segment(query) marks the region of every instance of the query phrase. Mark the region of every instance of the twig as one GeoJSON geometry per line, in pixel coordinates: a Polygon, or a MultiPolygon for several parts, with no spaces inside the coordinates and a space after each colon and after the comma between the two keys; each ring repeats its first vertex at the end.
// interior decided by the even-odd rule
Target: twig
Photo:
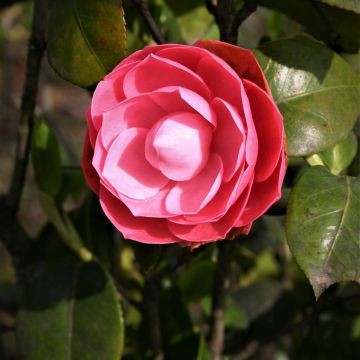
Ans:
{"type": "Polygon", "coordinates": [[[17,212],[22,194],[29,157],[31,138],[33,123],[33,119],[36,103],[39,76],[41,63],[45,49],[45,34],[47,22],[47,0],[35,0],[34,5],[32,29],[28,47],[25,81],[24,86],[21,105],[21,109],[17,132],[17,143],[15,165],[11,180],[10,187],[7,197],[7,205],[15,215],[17,212]]]}
{"type": "Polygon", "coordinates": [[[144,20],[153,38],[157,44],[162,44],[166,42],[166,41],[149,10],[149,9],[144,0],[132,0],[133,3],[144,20]]]}
{"type": "Polygon", "coordinates": [[[231,282],[231,256],[235,245],[235,241],[226,240],[218,243],[218,254],[217,265],[215,274],[212,298],[212,308],[210,324],[209,342],[209,346],[212,357],[213,360],[220,360],[224,344],[224,317],[226,302],[226,296],[230,288],[231,282]]]}
{"type": "Polygon", "coordinates": [[[134,307],[141,313],[143,312],[143,310],[142,303],[141,303],[132,297],[127,291],[119,282],[120,281],[115,281],[116,287],[121,296],[130,304],[134,307]]]}
{"type": "Polygon", "coordinates": [[[256,11],[258,4],[258,0],[244,0],[244,3],[240,10],[237,12],[233,20],[230,31],[230,36],[233,38],[237,39],[238,33],[238,29],[241,24],[254,12],[256,11]]]}
{"type": "Polygon", "coordinates": [[[148,335],[150,340],[150,344],[153,352],[153,360],[164,360],[164,355],[162,346],[161,325],[159,310],[160,286],[160,277],[148,275],[145,280],[145,283],[143,293],[143,298],[146,324],[148,329],[148,335]]]}
{"type": "Polygon", "coordinates": [[[238,29],[242,22],[246,20],[256,9],[258,4],[258,0],[244,0],[244,3],[240,10],[236,12],[235,8],[235,4],[234,0],[207,0],[206,3],[209,12],[213,14],[216,22],[219,28],[220,34],[220,39],[223,41],[236,44],[238,35],[238,29]]]}

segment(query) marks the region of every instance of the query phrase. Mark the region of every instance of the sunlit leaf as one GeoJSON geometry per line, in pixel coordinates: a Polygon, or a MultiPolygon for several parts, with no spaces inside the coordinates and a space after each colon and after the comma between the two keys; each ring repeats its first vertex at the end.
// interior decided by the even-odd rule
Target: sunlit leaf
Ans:
{"type": "Polygon", "coordinates": [[[286,226],[287,237],[290,248],[298,263],[309,279],[313,287],[316,296],[319,297],[324,290],[335,282],[360,279],[360,179],[349,177],[337,177],[328,173],[325,168],[320,166],[308,169],[301,177],[294,188],[290,197],[286,226]]]}

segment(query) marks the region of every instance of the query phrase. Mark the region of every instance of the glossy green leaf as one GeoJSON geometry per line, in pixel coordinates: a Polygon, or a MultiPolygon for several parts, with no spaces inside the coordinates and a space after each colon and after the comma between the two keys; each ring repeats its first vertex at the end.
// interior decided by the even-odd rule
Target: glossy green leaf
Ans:
{"type": "Polygon", "coordinates": [[[298,36],[294,38],[265,43],[256,50],[255,54],[267,78],[274,98],[284,118],[288,147],[288,155],[293,156],[302,156],[320,152],[345,139],[354,125],[360,110],[360,82],[358,76],[353,70],[341,57],[318,42],[304,36],[298,36]]]}
{"type": "Polygon", "coordinates": [[[317,297],[328,287],[335,282],[360,279],[360,187],[360,179],[349,177],[337,177],[328,173],[325,168],[320,166],[311,168],[304,172],[293,189],[290,197],[286,225],[287,239],[291,250],[298,263],[309,279],[317,297]]]}
{"type": "Polygon", "coordinates": [[[92,258],[92,254],[84,245],[81,238],[76,230],[67,214],[56,203],[54,199],[43,192],[39,191],[38,195],[40,203],[45,213],[48,217],[51,223],[54,225],[63,241],[71,248],[78,253],[81,258],[85,261],[90,261],[92,258]]]}
{"type": "Polygon", "coordinates": [[[360,1],[358,0],[316,0],[318,1],[329,5],[334,6],[347,10],[355,12],[359,14],[360,14],[360,1]]]}
{"type": "Polygon", "coordinates": [[[326,44],[343,52],[356,53],[360,47],[360,14],[337,7],[329,5],[319,1],[297,0],[259,0],[260,5],[276,10],[285,14],[304,26],[307,32],[326,43],[326,44]]]}
{"type": "Polygon", "coordinates": [[[17,332],[19,353],[22,359],[29,360],[49,359],[54,360],[65,360],[69,359],[94,360],[104,359],[111,360],[119,360],[122,354],[124,339],[124,324],[118,296],[114,285],[110,277],[97,262],[80,263],[71,262],[48,266],[36,273],[31,281],[25,289],[23,305],[18,316],[17,332]]]}
{"type": "Polygon", "coordinates": [[[57,140],[45,121],[41,120],[35,119],[32,137],[31,150],[31,156],[35,174],[35,178],[38,188],[45,193],[53,197],[56,196],[60,189],[62,182],[62,167],[59,148],[57,140]]]}
{"type": "Polygon", "coordinates": [[[124,16],[120,0],[56,0],[53,5],[49,20],[47,53],[50,64],[61,77],[77,85],[84,87],[89,87],[97,83],[121,61],[125,54],[126,46],[126,36],[124,16]]]}
{"type": "Polygon", "coordinates": [[[329,169],[331,173],[335,175],[339,175],[343,171],[351,164],[357,152],[358,145],[356,136],[351,132],[350,135],[343,141],[330,148],[319,154],[320,157],[324,163],[329,169]]]}

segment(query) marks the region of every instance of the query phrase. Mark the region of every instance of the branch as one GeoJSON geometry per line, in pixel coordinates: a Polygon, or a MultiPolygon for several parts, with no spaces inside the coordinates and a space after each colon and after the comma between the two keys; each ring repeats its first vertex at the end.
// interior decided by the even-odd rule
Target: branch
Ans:
{"type": "Polygon", "coordinates": [[[117,289],[120,294],[128,303],[134,307],[135,307],[141,314],[143,311],[142,303],[141,303],[132,297],[122,285],[116,279],[115,284],[117,289]]]}
{"type": "Polygon", "coordinates": [[[233,20],[230,31],[230,36],[235,37],[233,38],[237,39],[238,33],[238,29],[243,22],[254,12],[256,11],[258,4],[258,0],[244,0],[244,3],[240,10],[237,12],[233,20]]]}
{"type": "Polygon", "coordinates": [[[235,246],[235,240],[227,240],[218,242],[218,256],[213,289],[212,300],[212,310],[210,324],[209,345],[211,354],[213,360],[220,360],[224,344],[224,316],[226,304],[226,296],[230,288],[231,282],[231,256],[235,246]]]}
{"type": "Polygon", "coordinates": [[[162,44],[166,42],[165,38],[164,37],[156,23],[150,12],[148,7],[144,1],[145,0],[132,0],[133,3],[137,9],[139,13],[143,18],[153,38],[157,44],[162,44]]]}
{"type": "Polygon", "coordinates": [[[33,123],[33,119],[36,103],[39,76],[41,63],[45,49],[45,34],[47,22],[47,0],[35,0],[33,14],[33,19],[31,35],[28,46],[25,81],[22,98],[20,117],[18,122],[15,167],[13,172],[9,191],[7,197],[7,205],[15,215],[18,210],[24,185],[29,158],[30,147],[33,123]]]}
{"type": "Polygon", "coordinates": [[[207,0],[206,3],[208,9],[210,13],[214,15],[217,24],[219,28],[220,34],[220,40],[231,43],[236,44],[238,36],[238,29],[241,24],[246,19],[256,10],[258,4],[258,0],[244,0],[244,4],[240,10],[236,12],[234,0],[207,0]]]}
{"type": "Polygon", "coordinates": [[[150,340],[150,344],[153,352],[153,360],[164,360],[164,355],[162,346],[161,325],[159,310],[160,286],[160,278],[154,274],[154,276],[148,275],[145,280],[143,295],[144,308],[145,314],[145,319],[148,330],[148,335],[150,340]]]}

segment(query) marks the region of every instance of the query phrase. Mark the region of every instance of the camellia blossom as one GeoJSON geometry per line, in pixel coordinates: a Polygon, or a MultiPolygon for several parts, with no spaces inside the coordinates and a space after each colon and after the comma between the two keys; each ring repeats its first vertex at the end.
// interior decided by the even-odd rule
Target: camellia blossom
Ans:
{"type": "Polygon", "coordinates": [[[263,214],[281,195],[281,188],[286,168],[283,120],[270,92],[265,78],[252,52],[223,42],[206,40],[197,42],[194,46],[171,44],[146,47],[125,59],[97,85],[87,114],[88,132],[86,136],[82,161],[83,170],[89,186],[98,194],[103,211],[114,225],[126,238],[153,244],[178,243],[195,247],[200,244],[227,238],[239,233],[247,234],[253,221],[263,214]]]}

